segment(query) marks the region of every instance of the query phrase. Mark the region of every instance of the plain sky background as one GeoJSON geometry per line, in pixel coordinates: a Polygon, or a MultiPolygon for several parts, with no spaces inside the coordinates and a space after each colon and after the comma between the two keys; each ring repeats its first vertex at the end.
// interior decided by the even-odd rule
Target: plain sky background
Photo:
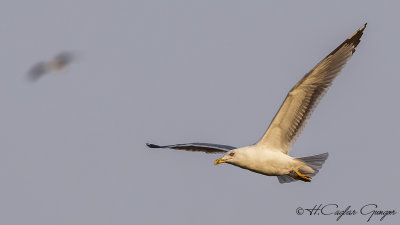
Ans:
{"type": "MultiPolygon", "coordinates": [[[[27,1],[3,0],[0,9],[0,104],[0,224],[9,225],[38,224],[44,225],[161,224],[165,225],[230,224],[364,224],[368,218],[360,215],[342,218],[338,223],[335,216],[297,216],[296,207],[312,207],[316,204],[336,203],[343,209],[350,205],[357,210],[366,203],[377,203],[382,210],[399,210],[399,164],[400,114],[399,99],[400,5],[394,1],[218,1],[117,1],[91,0],[61,1],[47,0],[27,1]],[[320,103],[290,154],[297,157],[329,152],[330,156],[323,168],[311,183],[298,182],[279,185],[277,178],[264,176],[225,164],[214,166],[213,161],[221,155],[165,150],[148,150],[144,143],[169,144],[198,141],[243,146],[255,143],[263,134],[288,92],[297,81],[365,22],[369,22],[356,52],[320,103]],[[80,59],[61,73],[46,76],[34,83],[28,81],[26,73],[34,63],[51,58],[63,50],[76,51],[80,59]]],[[[400,214],[386,218],[381,222],[375,216],[369,224],[399,224],[400,214]]]]}

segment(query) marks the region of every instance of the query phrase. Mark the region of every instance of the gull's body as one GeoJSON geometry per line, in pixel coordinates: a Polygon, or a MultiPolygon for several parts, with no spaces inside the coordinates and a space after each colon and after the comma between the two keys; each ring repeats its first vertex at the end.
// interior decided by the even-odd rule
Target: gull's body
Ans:
{"type": "Polygon", "coordinates": [[[288,155],[283,153],[279,151],[274,151],[263,149],[256,145],[239,148],[234,150],[235,154],[233,159],[226,162],[261,174],[272,176],[282,175],[290,173],[293,169],[297,169],[300,165],[300,161],[296,160],[288,155]]]}
{"type": "Polygon", "coordinates": [[[365,24],[320,62],[308,73],[291,89],[271,123],[269,127],[261,139],[254,145],[238,148],[230,146],[206,143],[194,143],[160,146],[152,144],[146,144],[151,148],[168,148],[180,150],[195,151],[199,151],[209,153],[226,153],[223,157],[215,160],[214,164],[227,163],[258,173],[270,176],[278,176],[279,182],[284,183],[300,180],[308,182],[311,181],[311,177],[317,174],[328,156],[328,153],[300,158],[295,158],[288,155],[292,145],[303,129],[316,106],[336,77],[355,51],[366,26],[365,24]]]}

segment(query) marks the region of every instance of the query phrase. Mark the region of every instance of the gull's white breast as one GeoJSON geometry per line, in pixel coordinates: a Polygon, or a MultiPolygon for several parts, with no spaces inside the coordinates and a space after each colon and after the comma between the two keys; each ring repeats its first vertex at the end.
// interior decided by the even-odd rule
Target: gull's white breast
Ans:
{"type": "Polygon", "coordinates": [[[249,146],[242,148],[236,149],[237,159],[230,162],[228,162],[232,164],[251,171],[270,176],[274,176],[288,174],[294,169],[299,167],[301,163],[297,160],[285,154],[280,151],[268,150],[262,150],[254,146],[249,146]]]}

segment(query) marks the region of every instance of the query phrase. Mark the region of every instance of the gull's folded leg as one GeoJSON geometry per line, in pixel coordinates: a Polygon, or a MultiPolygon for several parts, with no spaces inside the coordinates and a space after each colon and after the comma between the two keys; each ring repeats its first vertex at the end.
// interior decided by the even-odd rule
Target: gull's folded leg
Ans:
{"type": "Polygon", "coordinates": [[[298,170],[294,170],[292,171],[296,174],[289,173],[288,175],[295,179],[304,181],[305,182],[311,182],[311,176],[304,174],[300,173],[298,170]]]}

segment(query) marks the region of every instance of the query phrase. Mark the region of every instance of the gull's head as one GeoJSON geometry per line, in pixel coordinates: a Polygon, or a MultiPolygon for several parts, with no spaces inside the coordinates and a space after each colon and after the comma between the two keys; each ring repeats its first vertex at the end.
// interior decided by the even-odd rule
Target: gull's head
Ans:
{"type": "Polygon", "coordinates": [[[238,162],[244,159],[245,158],[244,149],[235,149],[228,152],[221,158],[217,159],[214,161],[214,165],[216,165],[222,163],[236,164],[238,162]]]}

